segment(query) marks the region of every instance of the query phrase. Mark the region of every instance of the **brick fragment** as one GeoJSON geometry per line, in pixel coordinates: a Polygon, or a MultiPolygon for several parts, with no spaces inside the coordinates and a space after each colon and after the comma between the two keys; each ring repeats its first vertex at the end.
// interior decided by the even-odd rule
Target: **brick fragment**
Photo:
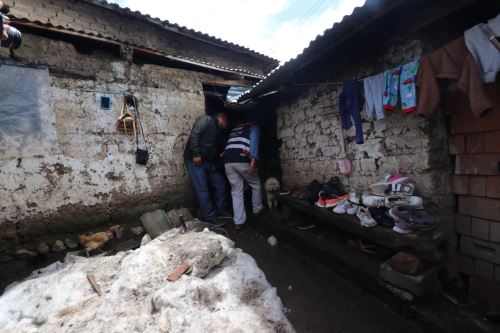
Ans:
{"type": "Polygon", "coordinates": [[[404,274],[415,275],[419,274],[423,271],[425,267],[425,263],[417,256],[413,254],[405,252],[399,252],[390,258],[388,262],[392,269],[400,273],[404,274]]]}

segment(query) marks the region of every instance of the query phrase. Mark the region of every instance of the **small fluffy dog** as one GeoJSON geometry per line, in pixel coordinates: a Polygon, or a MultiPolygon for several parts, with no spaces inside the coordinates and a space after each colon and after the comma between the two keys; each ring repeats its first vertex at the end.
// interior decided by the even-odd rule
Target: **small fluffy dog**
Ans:
{"type": "Polygon", "coordinates": [[[264,188],[266,193],[266,197],[269,210],[270,211],[271,211],[276,208],[277,208],[277,197],[276,197],[279,193],[280,187],[280,183],[276,178],[272,177],[269,177],[264,183],[264,188]]]}

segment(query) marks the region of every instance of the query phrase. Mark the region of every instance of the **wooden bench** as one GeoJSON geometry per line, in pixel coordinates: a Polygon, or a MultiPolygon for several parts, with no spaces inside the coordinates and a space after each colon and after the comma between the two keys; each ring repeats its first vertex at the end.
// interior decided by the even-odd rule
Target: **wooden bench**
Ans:
{"type": "Polygon", "coordinates": [[[310,205],[302,200],[296,199],[290,196],[280,196],[279,201],[284,205],[297,210],[333,227],[367,240],[369,240],[381,246],[398,251],[408,251],[413,252],[420,256],[423,260],[430,262],[437,262],[442,258],[446,237],[446,233],[440,228],[430,231],[419,231],[404,235],[399,234],[395,232],[390,228],[379,226],[372,228],[367,228],[362,226],[357,218],[353,216],[335,214],[330,210],[324,209],[310,205]]]}

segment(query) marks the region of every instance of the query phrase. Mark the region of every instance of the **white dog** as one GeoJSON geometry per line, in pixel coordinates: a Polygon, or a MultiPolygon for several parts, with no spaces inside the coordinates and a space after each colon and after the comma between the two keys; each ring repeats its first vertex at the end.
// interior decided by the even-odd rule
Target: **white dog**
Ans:
{"type": "Polygon", "coordinates": [[[279,193],[280,187],[280,183],[276,178],[272,177],[269,177],[264,183],[264,188],[266,192],[267,206],[268,204],[269,211],[271,211],[276,208],[277,208],[277,196],[279,193]]]}

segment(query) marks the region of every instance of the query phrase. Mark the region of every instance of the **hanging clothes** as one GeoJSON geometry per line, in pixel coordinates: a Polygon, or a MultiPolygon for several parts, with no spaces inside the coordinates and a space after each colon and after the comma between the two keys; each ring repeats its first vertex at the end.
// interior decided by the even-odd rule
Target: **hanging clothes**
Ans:
{"type": "Polygon", "coordinates": [[[483,82],[491,83],[495,82],[496,74],[500,69],[500,51],[492,43],[489,38],[493,35],[500,36],[500,14],[493,19],[489,20],[487,24],[479,24],[465,31],[464,35],[466,46],[476,61],[481,71],[481,75],[483,82]]]}
{"type": "Polygon", "coordinates": [[[418,71],[419,65],[420,60],[415,60],[403,66],[401,70],[400,85],[401,107],[401,113],[411,113],[416,111],[417,100],[416,89],[416,79],[418,71]]]}
{"type": "Polygon", "coordinates": [[[361,82],[354,80],[348,80],[343,83],[343,88],[339,98],[339,103],[340,115],[343,128],[347,130],[351,128],[353,124],[351,118],[354,122],[356,130],[356,143],[360,144],[364,143],[360,112],[361,110],[362,97],[361,96],[361,82]]]}
{"type": "Polygon", "coordinates": [[[471,108],[473,113],[478,116],[491,107],[491,103],[485,94],[478,67],[474,59],[468,50],[465,43],[464,37],[460,38],[447,44],[435,51],[428,54],[423,55],[420,62],[420,68],[417,77],[417,84],[420,88],[420,95],[418,99],[417,112],[421,116],[429,117],[433,114],[439,105],[440,101],[440,93],[437,79],[451,79],[457,81],[458,87],[468,96],[471,108]]]}
{"type": "Polygon", "coordinates": [[[391,111],[395,110],[398,101],[400,81],[401,67],[397,67],[390,70],[386,70],[383,75],[384,75],[384,83],[383,102],[383,106],[385,110],[391,111]]]}
{"type": "Polygon", "coordinates": [[[385,117],[383,105],[384,83],[384,72],[376,75],[368,77],[363,80],[365,101],[365,111],[369,120],[375,118],[379,120],[385,117]]]}

